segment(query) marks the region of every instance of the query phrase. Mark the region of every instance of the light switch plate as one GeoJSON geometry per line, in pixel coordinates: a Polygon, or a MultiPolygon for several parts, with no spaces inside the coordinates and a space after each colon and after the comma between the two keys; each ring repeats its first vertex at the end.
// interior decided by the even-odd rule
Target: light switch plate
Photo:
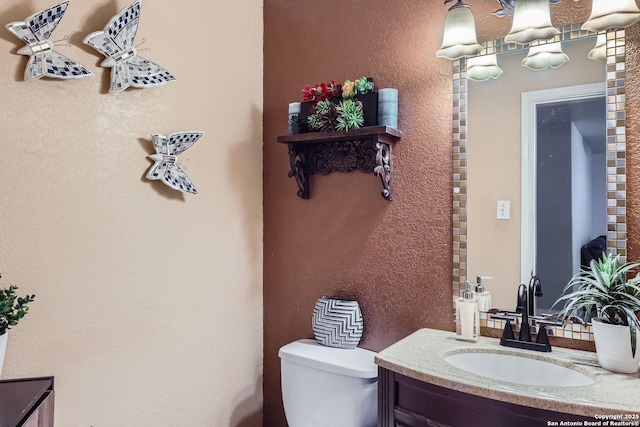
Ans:
{"type": "Polygon", "coordinates": [[[497,214],[496,218],[500,220],[506,220],[510,219],[510,201],[497,201],[497,214]]]}

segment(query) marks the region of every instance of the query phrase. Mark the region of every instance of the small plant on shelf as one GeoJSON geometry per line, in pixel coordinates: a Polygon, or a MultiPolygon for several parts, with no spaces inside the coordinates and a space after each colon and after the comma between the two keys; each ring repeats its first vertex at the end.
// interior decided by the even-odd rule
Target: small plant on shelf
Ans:
{"type": "Polygon", "coordinates": [[[347,130],[361,127],[364,122],[364,118],[362,102],[351,99],[346,99],[338,103],[340,104],[336,107],[337,115],[337,122],[336,129],[340,131],[349,131],[347,130]]]}
{"type": "Polygon", "coordinates": [[[366,77],[362,77],[354,81],[346,80],[341,84],[334,80],[329,84],[324,83],[313,86],[308,85],[302,90],[303,96],[303,101],[311,103],[310,114],[307,118],[307,125],[311,131],[346,131],[364,126],[364,113],[362,101],[356,99],[356,95],[374,92],[374,82],[366,77]]]}
{"type": "Polygon", "coordinates": [[[28,313],[29,309],[28,304],[34,301],[36,295],[27,295],[24,297],[18,297],[16,293],[18,287],[14,285],[10,285],[7,289],[0,289],[0,335],[4,335],[12,327],[17,325],[20,319],[21,319],[28,313]]]}

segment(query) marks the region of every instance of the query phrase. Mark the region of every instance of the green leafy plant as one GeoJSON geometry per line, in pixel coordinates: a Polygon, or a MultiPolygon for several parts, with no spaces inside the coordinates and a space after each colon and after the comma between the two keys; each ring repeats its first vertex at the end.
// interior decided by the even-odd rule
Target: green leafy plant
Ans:
{"type": "Polygon", "coordinates": [[[4,334],[12,327],[17,325],[20,319],[21,319],[28,313],[29,309],[28,304],[34,301],[36,295],[27,295],[24,297],[18,297],[16,293],[18,286],[12,285],[5,289],[0,289],[0,335],[4,334]]]}
{"type": "Polygon", "coordinates": [[[334,80],[329,84],[324,83],[313,86],[308,85],[302,90],[303,96],[303,101],[311,102],[310,114],[307,118],[308,128],[313,131],[345,131],[362,127],[364,123],[364,113],[362,103],[354,98],[358,94],[362,95],[374,91],[375,86],[373,80],[364,76],[354,81],[346,80],[341,84],[334,80]]]}
{"type": "Polygon", "coordinates": [[[332,103],[329,99],[326,99],[318,102],[315,106],[312,114],[307,117],[307,123],[311,129],[319,131],[332,131],[336,130],[338,114],[336,104],[332,103]]]}
{"type": "Polygon", "coordinates": [[[362,102],[351,99],[347,99],[339,103],[339,104],[336,108],[338,115],[336,129],[342,131],[346,131],[361,127],[364,123],[364,118],[362,102]]]}
{"type": "Polygon", "coordinates": [[[564,303],[563,309],[558,313],[558,318],[565,323],[570,316],[577,316],[587,321],[596,316],[603,322],[616,325],[626,326],[630,329],[632,357],[635,357],[635,353],[637,338],[637,328],[640,328],[640,321],[636,315],[640,310],[640,276],[627,279],[630,272],[640,266],[640,263],[620,263],[620,256],[606,254],[599,260],[592,260],[588,269],[583,269],[571,279],[565,287],[561,296],[553,305],[564,303]]]}

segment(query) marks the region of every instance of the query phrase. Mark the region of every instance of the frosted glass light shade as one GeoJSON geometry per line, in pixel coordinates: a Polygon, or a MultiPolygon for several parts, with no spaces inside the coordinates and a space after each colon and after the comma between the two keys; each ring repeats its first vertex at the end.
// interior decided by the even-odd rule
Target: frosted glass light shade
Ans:
{"type": "Polygon", "coordinates": [[[560,32],[551,24],[550,5],[549,0],[516,0],[512,25],[510,32],[504,39],[506,43],[528,44],[537,40],[549,40],[560,32]]]}
{"type": "Polygon", "coordinates": [[[624,28],[632,25],[640,20],[640,10],[636,4],[636,0],[593,0],[591,14],[588,20],[582,25],[581,29],[596,32],[603,31],[607,29],[616,28],[624,28]]]}
{"type": "Polygon", "coordinates": [[[481,46],[477,41],[475,23],[474,17],[469,7],[460,3],[450,9],[445,20],[442,45],[436,54],[437,57],[455,60],[464,57],[474,56],[481,52],[481,46]]]}
{"type": "Polygon", "coordinates": [[[588,58],[595,61],[602,62],[606,62],[606,34],[599,34],[595,45],[588,54],[588,58]]]}
{"type": "Polygon", "coordinates": [[[467,78],[476,81],[485,81],[491,79],[497,79],[502,75],[503,71],[497,64],[497,54],[492,54],[490,55],[485,55],[468,58],[467,63],[467,78]]]}
{"type": "Polygon", "coordinates": [[[531,47],[528,54],[521,63],[522,66],[536,71],[541,71],[550,68],[557,68],[569,61],[569,57],[562,51],[561,43],[555,43],[543,44],[531,47]]]}

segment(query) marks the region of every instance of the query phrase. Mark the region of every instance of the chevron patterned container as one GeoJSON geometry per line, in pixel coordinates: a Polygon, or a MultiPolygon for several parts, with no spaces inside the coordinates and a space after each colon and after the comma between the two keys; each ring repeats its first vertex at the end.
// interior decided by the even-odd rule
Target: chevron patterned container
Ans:
{"type": "Polygon", "coordinates": [[[318,343],[327,346],[336,348],[351,349],[356,348],[360,341],[363,331],[363,317],[358,302],[354,300],[347,300],[322,296],[317,301],[313,311],[312,325],[315,337],[318,343]]]}

